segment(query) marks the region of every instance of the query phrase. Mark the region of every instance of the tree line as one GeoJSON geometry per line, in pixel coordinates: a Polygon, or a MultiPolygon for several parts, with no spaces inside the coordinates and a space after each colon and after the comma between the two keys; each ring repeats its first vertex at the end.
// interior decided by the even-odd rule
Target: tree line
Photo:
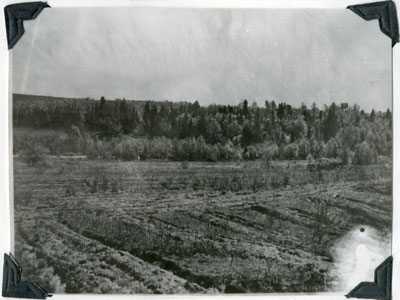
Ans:
{"type": "MultiPolygon", "coordinates": [[[[333,104],[320,108],[313,104],[310,108],[303,104],[299,107],[294,107],[286,103],[277,103],[273,101],[266,101],[262,107],[246,100],[237,105],[216,105],[200,106],[199,102],[141,101],[131,101],[123,99],[108,100],[103,97],[99,100],[83,99],[70,99],[23,95],[14,95],[13,117],[14,127],[63,130],[70,133],[63,139],[72,152],[84,154],[91,152],[93,156],[109,156],[122,159],[147,159],[155,158],[177,160],[204,160],[208,161],[250,159],[293,159],[340,158],[344,163],[367,164],[376,162],[378,156],[391,156],[392,146],[392,115],[389,109],[385,112],[366,112],[357,105],[350,105],[346,103],[333,104]]],[[[50,139],[46,147],[52,147],[50,139]]]]}

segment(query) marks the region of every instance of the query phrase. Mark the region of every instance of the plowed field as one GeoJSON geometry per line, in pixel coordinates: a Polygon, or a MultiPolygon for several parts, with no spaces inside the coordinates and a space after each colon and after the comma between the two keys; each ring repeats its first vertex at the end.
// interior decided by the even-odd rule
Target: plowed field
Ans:
{"type": "Polygon", "coordinates": [[[130,162],[95,160],[80,158],[48,157],[40,167],[29,167],[20,158],[14,157],[15,255],[23,270],[23,278],[37,282],[50,292],[85,293],[174,293],[311,292],[338,289],[337,280],[330,271],[334,263],[332,248],[339,239],[356,226],[370,226],[385,235],[390,235],[392,211],[391,182],[391,168],[380,165],[361,167],[348,166],[335,170],[311,171],[302,163],[278,163],[268,168],[258,162],[232,163],[181,163],[157,161],[142,161],[130,162]]]}

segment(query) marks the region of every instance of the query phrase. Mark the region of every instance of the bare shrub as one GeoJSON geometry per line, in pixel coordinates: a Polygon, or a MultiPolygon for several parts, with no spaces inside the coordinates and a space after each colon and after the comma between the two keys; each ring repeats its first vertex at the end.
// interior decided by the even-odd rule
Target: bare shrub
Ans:
{"type": "Polygon", "coordinates": [[[108,190],[109,186],[109,178],[105,175],[103,175],[101,184],[100,188],[101,187],[102,192],[106,192],[108,190]]]}
{"type": "Polygon", "coordinates": [[[283,186],[286,187],[290,184],[290,178],[288,174],[285,174],[283,180],[283,186]]]}
{"type": "Polygon", "coordinates": [[[113,178],[111,181],[111,192],[114,193],[119,193],[120,189],[119,188],[119,183],[117,179],[113,178]]]}
{"type": "Polygon", "coordinates": [[[195,176],[193,176],[191,181],[192,185],[192,189],[195,191],[199,190],[203,185],[199,177],[195,176]]]}
{"type": "Polygon", "coordinates": [[[77,196],[76,195],[76,188],[74,186],[70,185],[69,186],[65,188],[65,197],[77,196]]]}
{"type": "Polygon", "coordinates": [[[39,143],[35,142],[31,142],[33,143],[29,143],[25,144],[25,147],[22,152],[23,158],[25,162],[26,162],[28,166],[33,167],[37,166],[44,161],[44,157],[48,152],[48,150],[39,143]]]}
{"type": "Polygon", "coordinates": [[[188,161],[182,161],[181,163],[181,167],[184,171],[185,170],[189,168],[189,164],[188,161]]]}
{"type": "Polygon", "coordinates": [[[173,178],[168,176],[169,177],[164,177],[160,182],[161,186],[165,189],[170,189],[170,186],[171,188],[173,178]]]}
{"type": "Polygon", "coordinates": [[[281,182],[280,178],[278,174],[275,174],[271,176],[270,181],[270,186],[273,188],[279,188],[281,186],[281,182]]]}
{"type": "Polygon", "coordinates": [[[98,190],[98,182],[97,178],[84,178],[86,179],[84,181],[86,185],[89,189],[90,193],[96,193],[98,190]]]}

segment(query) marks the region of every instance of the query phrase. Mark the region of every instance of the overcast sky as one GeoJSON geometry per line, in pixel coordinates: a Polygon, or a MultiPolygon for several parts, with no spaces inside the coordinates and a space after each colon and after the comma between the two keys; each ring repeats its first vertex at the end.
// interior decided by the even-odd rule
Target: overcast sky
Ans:
{"type": "Polygon", "coordinates": [[[368,111],[372,108],[383,110],[391,107],[391,39],[380,32],[377,20],[367,22],[348,10],[291,10],[148,8],[115,8],[111,9],[69,8],[45,8],[35,21],[24,21],[26,32],[13,50],[13,89],[15,93],[71,97],[146,99],[180,101],[199,101],[202,106],[213,103],[235,104],[245,99],[263,104],[265,100],[273,100],[299,106],[302,102],[310,106],[314,101],[320,106],[334,102],[356,103],[368,111]]]}

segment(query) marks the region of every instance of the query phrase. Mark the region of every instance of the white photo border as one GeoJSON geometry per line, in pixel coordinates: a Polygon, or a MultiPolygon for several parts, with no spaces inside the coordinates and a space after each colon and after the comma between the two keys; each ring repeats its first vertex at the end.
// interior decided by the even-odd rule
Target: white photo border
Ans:
{"type": "MultiPolygon", "coordinates": [[[[5,22],[3,10],[6,5],[32,1],[14,0],[0,0],[1,7],[0,20],[0,192],[0,266],[3,266],[3,255],[11,251],[13,235],[12,231],[13,217],[12,211],[13,207],[12,140],[12,79],[12,72],[11,68],[12,52],[8,50],[5,28],[5,22]]],[[[377,2],[372,0],[358,1],[336,0],[210,0],[48,0],[47,3],[53,8],[70,7],[176,7],[199,8],[281,8],[290,9],[295,8],[300,9],[304,8],[325,9],[344,9],[349,5],[377,2]]],[[[400,206],[399,202],[400,194],[400,184],[398,184],[400,177],[400,134],[400,103],[400,46],[398,42],[392,49],[392,85],[393,91],[392,95],[393,125],[393,201],[392,246],[393,265],[392,282],[392,299],[400,300],[400,206]]],[[[88,300],[97,299],[152,299],[156,298],[171,299],[203,299],[214,297],[221,299],[229,299],[234,298],[259,300],[263,299],[284,300],[293,300],[297,299],[306,300],[322,299],[327,300],[343,300],[347,298],[341,293],[315,293],[311,294],[262,294],[228,295],[144,295],[137,294],[123,295],[67,294],[54,294],[53,299],[84,299],[88,300]]],[[[399,13],[400,0],[393,0],[399,13]]],[[[0,282],[3,282],[3,275],[0,271],[0,282]]],[[[377,19],[369,22],[376,22],[379,27],[377,19]]],[[[354,14],[355,19],[360,17],[354,14]]],[[[372,283],[374,278],[369,278],[372,283]]]]}

